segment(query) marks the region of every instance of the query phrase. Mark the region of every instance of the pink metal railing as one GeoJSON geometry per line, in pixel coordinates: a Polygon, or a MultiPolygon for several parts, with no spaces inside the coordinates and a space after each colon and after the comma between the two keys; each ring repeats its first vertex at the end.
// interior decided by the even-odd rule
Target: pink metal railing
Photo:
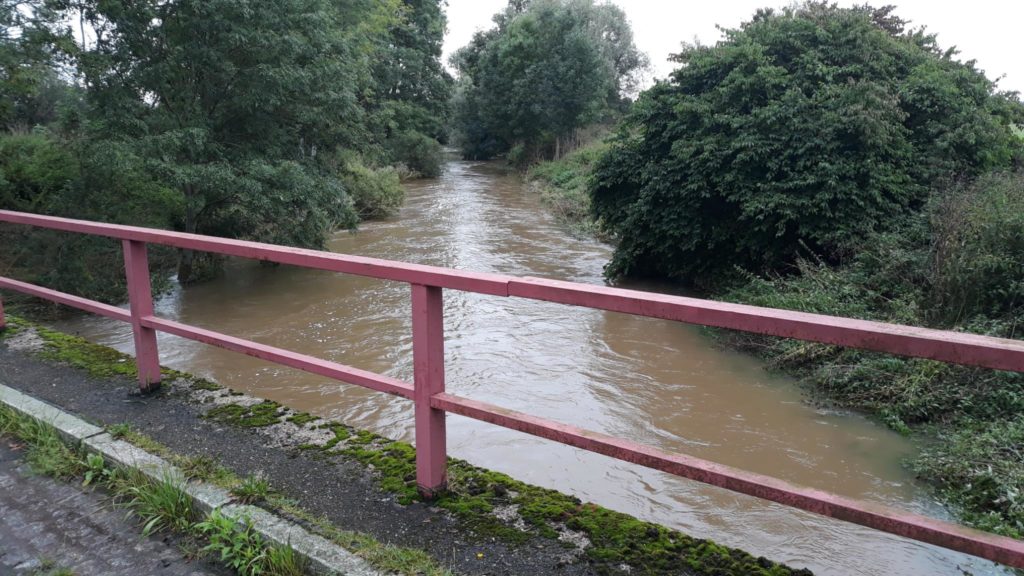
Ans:
{"type": "MultiPolygon", "coordinates": [[[[1024,341],[1012,340],[626,290],[615,288],[535,278],[476,273],[369,258],[167,231],[43,216],[0,210],[0,221],[119,239],[123,244],[130,302],[127,310],[0,276],[0,289],[10,289],[130,323],[133,328],[140,386],[145,391],[159,386],[160,376],[156,331],[165,332],[397,396],[414,401],[417,481],[421,493],[429,497],[446,487],[446,443],[445,416],[448,412],[498,425],[718,487],[1018,567],[1024,569],[1024,542],[865,502],[857,501],[689,456],[669,453],[644,445],[446,393],[444,377],[443,288],[506,297],[518,297],[850,347],[966,365],[1024,372],[1024,341]],[[149,243],[409,283],[411,287],[414,367],[414,384],[332,362],[154,316],[145,244],[149,243]]],[[[0,329],[4,326],[3,306],[0,300],[0,329]]]]}

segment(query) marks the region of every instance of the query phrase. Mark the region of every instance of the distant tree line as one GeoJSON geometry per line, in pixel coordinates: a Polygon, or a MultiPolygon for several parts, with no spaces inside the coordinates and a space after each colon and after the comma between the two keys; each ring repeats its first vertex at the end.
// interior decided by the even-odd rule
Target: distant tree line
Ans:
{"type": "Polygon", "coordinates": [[[454,102],[454,130],[465,158],[484,159],[505,154],[513,164],[525,165],[540,159],[556,158],[578,146],[580,129],[609,119],[626,110],[648,60],[634,45],[631,28],[622,10],[609,3],[596,3],[592,0],[511,0],[507,8],[494,16],[495,27],[476,34],[471,42],[452,56],[451,63],[458,73],[454,102]]]}

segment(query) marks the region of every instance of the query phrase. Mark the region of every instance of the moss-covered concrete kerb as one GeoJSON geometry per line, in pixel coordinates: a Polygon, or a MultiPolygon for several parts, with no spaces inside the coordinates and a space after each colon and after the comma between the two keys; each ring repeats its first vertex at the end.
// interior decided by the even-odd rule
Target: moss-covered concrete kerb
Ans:
{"type": "MultiPolygon", "coordinates": [[[[449,490],[429,504],[444,510],[464,526],[471,538],[497,538],[513,546],[537,537],[554,540],[564,549],[563,564],[588,563],[598,574],[651,574],[766,575],[811,574],[806,570],[795,570],[783,565],[607,509],[559,492],[526,484],[500,473],[483,469],[460,460],[449,459],[449,490]]],[[[420,501],[415,479],[415,449],[407,443],[390,440],[374,433],[292,410],[273,401],[256,398],[180,372],[164,369],[165,394],[178,395],[202,409],[205,419],[254,431],[266,445],[329,457],[338,457],[360,463],[374,475],[381,489],[393,495],[394,501],[403,506],[420,501]]],[[[111,349],[15,319],[1,338],[48,359],[66,362],[95,376],[134,376],[134,360],[111,349]]]]}

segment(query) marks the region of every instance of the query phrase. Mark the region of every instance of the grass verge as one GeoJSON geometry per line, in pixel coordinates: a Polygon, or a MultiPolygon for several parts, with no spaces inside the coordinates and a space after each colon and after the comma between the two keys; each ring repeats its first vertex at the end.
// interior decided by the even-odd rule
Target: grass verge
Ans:
{"type": "Polygon", "coordinates": [[[306,573],[304,562],[291,548],[274,545],[269,545],[244,522],[240,525],[219,515],[217,511],[200,520],[190,497],[186,494],[180,481],[170,478],[155,481],[135,469],[108,468],[99,455],[83,453],[66,445],[53,427],[22,414],[4,405],[0,409],[0,435],[23,442],[27,459],[34,472],[65,480],[81,479],[83,484],[103,487],[110,491],[113,501],[140,521],[143,536],[159,533],[173,533],[203,546],[201,550],[216,557],[224,564],[243,576],[297,576],[306,573]]]}

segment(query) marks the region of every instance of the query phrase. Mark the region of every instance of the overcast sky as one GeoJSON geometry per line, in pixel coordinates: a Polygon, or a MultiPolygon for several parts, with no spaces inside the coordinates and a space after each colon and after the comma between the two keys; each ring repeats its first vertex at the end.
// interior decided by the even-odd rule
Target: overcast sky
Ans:
{"type": "MultiPolygon", "coordinates": [[[[1024,3],[1020,0],[976,0],[955,2],[947,0],[877,0],[874,5],[896,4],[899,17],[910,20],[913,26],[926,25],[929,31],[937,34],[941,47],[958,46],[962,60],[974,59],[990,79],[1005,76],[999,83],[999,88],[1024,92],[1024,60],[1020,46],[1022,31],[1024,27],[1024,3]]],[[[692,42],[696,39],[705,44],[712,44],[721,38],[715,24],[728,28],[736,27],[761,7],[776,7],[791,4],[784,0],[721,0],[705,2],[678,0],[614,0],[624,11],[631,21],[638,47],[650,56],[653,77],[665,77],[672,69],[672,64],[666,60],[669,54],[679,52],[680,42],[692,42]]],[[[445,60],[455,50],[469,42],[475,31],[492,27],[491,16],[507,4],[507,0],[448,0],[448,32],[444,44],[445,60]]],[[[864,4],[865,0],[839,0],[840,5],[864,4]]]]}

